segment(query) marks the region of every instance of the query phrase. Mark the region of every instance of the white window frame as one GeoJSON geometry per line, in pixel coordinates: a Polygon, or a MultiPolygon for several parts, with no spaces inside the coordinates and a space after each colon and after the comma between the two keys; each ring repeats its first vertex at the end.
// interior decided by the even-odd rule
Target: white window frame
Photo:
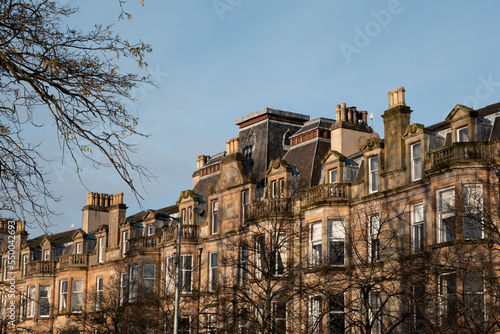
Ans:
{"type": "Polygon", "coordinates": [[[346,255],[345,228],[345,224],[343,220],[328,220],[328,259],[330,265],[339,266],[344,266],[346,259],[345,253],[346,255]],[[334,262],[333,255],[334,248],[333,245],[335,243],[339,243],[343,243],[343,254],[342,263],[338,263],[334,262]]]}
{"type": "Polygon", "coordinates": [[[247,221],[249,216],[249,207],[250,203],[249,199],[249,191],[248,189],[241,191],[242,214],[242,219],[243,223],[247,221]]]}
{"type": "Polygon", "coordinates": [[[309,297],[308,320],[309,325],[309,329],[308,333],[315,334],[322,334],[322,325],[323,313],[322,315],[323,300],[321,295],[313,295],[309,297]]]}
{"type": "Polygon", "coordinates": [[[378,156],[373,156],[368,159],[369,182],[369,193],[374,193],[378,191],[379,189],[379,182],[378,178],[379,172],[379,161],[378,156]],[[374,166],[374,162],[376,162],[376,167],[374,166]]]}
{"type": "Polygon", "coordinates": [[[142,269],[142,287],[143,293],[145,292],[154,293],[155,291],[155,287],[156,269],[156,265],[154,264],[143,264],[142,269]],[[152,277],[147,276],[147,268],[152,269],[152,277]]]}
{"type": "Polygon", "coordinates": [[[219,231],[219,217],[218,200],[212,200],[211,203],[212,219],[212,223],[211,228],[212,234],[217,234],[219,231]]]}
{"type": "Polygon", "coordinates": [[[59,286],[60,286],[59,293],[59,312],[64,312],[68,311],[68,280],[61,280],[59,286]]]}
{"type": "Polygon", "coordinates": [[[286,239],[287,237],[286,233],[282,232],[283,233],[274,233],[273,239],[274,245],[275,260],[274,263],[274,276],[281,276],[286,273],[287,255],[287,243],[286,239]]]}
{"type": "Polygon", "coordinates": [[[371,334],[382,334],[382,326],[381,303],[381,298],[379,290],[374,290],[369,292],[368,298],[369,316],[370,322],[372,323],[371,334]]]}
{"type": "Polygon", "coordinates": [[[82,279],[72,279],[71,283],[71,305],[70,305],[72,314],[73,313],[82,313],[83,311],[83,305],[84,299],[83,301],[84,280],[82,279]],[[78,283],[80,283],[81,290],[77,289],[78,287],[78,283]],[[80,298],[81,304],[77,304],[77,303],[78,298],[79,300],[80,298]]]}
{"type": "Polygon", "coordinates": [[[154,225],[152,224],[148,224],[147,229],[148,227],[148,236],[153,236],[154,234],[154,225]]]}
{"type": "Polygon", "coordinates": [[[140,266],[136,265],[135,266],[131,266],[129,270],[129,300],[130,302],[134,302],[137,300],[138,292],[139,276],[138,278],[139,271],[139,267],[140,266]]]}
{"type": "MultiPolygon", "coordinates": [[[[483,210],[483,188],[482,184],[462,184],[462,197],[463,201],[462,216],[462,227],[463,239],[480,239],[484,238],[483,217],[482,218],[483,210]],[[474,223],[480,224],[478,228],[480,232],[478,237],[466,235],[466,227],[467,221],[471,215],[478,215],[477,220],[479,220],[474,223]]],[[[469,229],[467,227],[467,232],[469,229]]]]}
{"type": "Polygon", "coordinates": [[[256,246],[255,257],[255,261],[256,265],[255,270],[255,276],[258,278],[262,278],[264,275],[267,269],[266,254],[266,240],[265,235],[258,235],[255,241],[256,246]]]}
{"type": "Polygon", "coordinates": [[[76,254],[82,254],[82,243],[80,242],[79,241],[76,245],[76,254]]]}
{"type": "Polygon", "coordinates": [[[193,278],[192,274],[193,272],[193,256],[190,254],[184,254],[186,255],[181,255],[181,273],[180,292],[185,294],[186,293],[190,293],[192,292],[193,278]],[[189,284],[186,284],[187,281],[189,281],[189,284]]]}
{"type": "Polygon", "coordinates": [[[51,286],[49,285],[40,285],[38,290],[39,290],[38,311],[38,316],[43,317],[48,317],[50,316],[51,308],[51,286]],[[42,311],[46,311],[41,309],[46,308],[47,313],[42,313],[42,311]],[[42,296],[42,294],[46,294],[46,296],[42,296]]]}
{"type": "Polygon", "coordinates": [[[410,146],[411,162],[411,180],[414,181],[420,180],[422,177],[422,147],[421,142],[418,142],[410,146]],[[417,156],[415,153],[417,147],[419,147],[419,153],[417,156]]]}
{"type": "Polygon", "coordinates": [[[344,293],[339,293],[335,296],[340,298],[337,299],[341,299],[341,304],[336,302],[335,301],[333,297],[329,297],[328,319],[328,330],[330,333],[335,318],[341,317],[342,319],[343,324],[342,325],[345,332],[345,322],[346,318],[345,305],[345,297],[344,293]],[[332,307],[334,302],[336,307],[334,308],[332,307]],[[339,304],[342,308],[338,308],[337,304],[339,304]]]}
{"type": "Polygon", "coordinates": [[[44,250],[44,261],[50,261],[50,250],[44,250]]]}
{"type": "MultiPolygon", "coordinates": [[[[193,281],[193,254],[185,254],[181,256],[181,275],[179,285],[180,289],[180,293],[185,294],[192,293],[193,281]],[[190,282],[186,285],[186,281],[190,282]]],[[[166,267],[166,292],[170,294],[174,293],[176,276],[176,256],[172,256],[167,258],[166,267]]]]}
{"type": "Polygon", "coordinates": [[[474,319],[475,321],[479,321],[478,317],[482,317],[483,322],[485,320],[486,312],[485,287],[485,283],[483,278],[479,275],[473,272],[466,271],[464,274],[463,295],[464,301],[464,307],[466,315],[469,319],[474,319]],[[481,304],[481,314],[472,314],[474,313],[467,314],[467,312],[470,312],[475,305],[470,305],[470,300],[471,296],[475,304],[478,300],[481,304]],[[470,290],[474,284],[468,284],[468,278],[476,279],[478,283],[480,280],[481,290],[477,291],[470,290]]]}
{"type": "Polygon", "coordinates": [[[105,250],[106,243],[105,242],[105,237],[103,236],[104,237],[99,237],[99,252],[98,259],[99,263],[103,263],[104,262],[105,250]]]}
{"type": "Polygon", "coordinates": [[[217,280],[218,260],[218,253],[216,252],[210,252],[209,255],[209,292],[213,292],[217,290],[217,280]]]}
{"type": "Polygon", "coordinates": [[[272,301],[271,304],[272,315],[273,321],[273,333],[286,333],[287,331],[287,316],[286,303],[283,301],[272,301]],[[284,312],[284,317],[279,317],[279,316],[278,312],[282,312],[280,311],[284,312]]]}
{"type": "Polygon", "coordinates": [[[128,285],[128,273],[126,272],[120,274],[120,305],[122,305],[126,302],[128,302],[128,291],[127,293],[128,285]]]}
{"type": "Polygon", "coordinates": [[[129,248],[129,232],[128,230],[122,232],[122,256],[125,257],[127,252],[128,252],[129,248]]]}
{"type": "Polygon", "coordinates": [[[101,302],[102,304],[103,290],[103,284],[104,280],[103,277],[98,277],[96,280],[96,303],[95,307],[96,311],[101,311],[102,309],[101,302]]]}
{"type": "Polygon", "coordinates": [[[249,246],[247,245],[243,245],[240,247],[239,262],[239,277],[240,285],[242,286],[248,281],[249,277],[249,246]]]}
{"type": "Polygon", "coordinates": [[[165,288],[167,293],[170,294],[174,294],[175,284],[176,270],[175,266],[175,262],[176,256],[172,256],[167,258],[166,263],[166,284],[165,288]]]}
{"type": "Polygon", "coordinates": [[[27,318],[36,316],[35,315],[35,311],[36,295],[36,286],[28,286],[27,291],[27,301],[26,316],[27,318]]]}
{"type": "Polygon", "coordinates": [[[209,334],[215,334],[217,329],[217,318],[216,314],[207,314],[207,325],[206,329],[207,329],[206,333],[209,334]]]}
{"type": "Polygon", "coordinates": [[[279,198],[284,198],[285,196],[285,182],[284,178],[280,178],[278,181],[278,184],[279,198]]]}
{"type": "Polygon", "coordinates": [[[8,262],[9,264],[8,259],[5,259],[3,262],[3,281],[6,281],[8,278],[9,269],[8,262]]]}
{"type": "Polygon", "coordinates": [[[338,169],[336,168],[329,170],[329,183],[333,184],[334,183],[338,183],[338,169]]]}
{"type": "Polygon", "coordinates": [[[438,292],[439,302],[439,311],[440,319],[443,323],[444,318],[449,321],[448,317],[449,313],[457,313],[458,309],[458,276],[456,272],[451,272],[449,273],[441,274],[439,277],[439,288],[438,292]],[[454,276],[454,291],[450,292],[448,286],[449,284],[448,279],[444,278],[448,276],[454,276]],[[455,306],[451,312],[448,309],[450,298],[454,299],[455,306]]]}
{"type": "Polygon", "coordinates": [[[312,267],[318,267],[322,265],[323,254],[322,247],[322,221],[318,221],[310,224],[311,229],[310,236],[310,259],[312,267]]]}
{"type": "Polygon", "coordinates": [[[422,202],[411,205],[411,237],[412,253],[419,253],[423,251],[425,240],[425,232],[424,213],[424,209],[423,202],[422,202]]]}
{"type": "Polygon", "coordinates": [[[454,186],[440,189],[436,192],[437,214],[436,216],[437,220],[437,239],[439,243],[456,240],[457,237],[456,232],[456,221],[455,198],[455,189],[454,186]],[[454,226],[452,226],[453,230],[449,236],[447,234],[446,227],[443,220],[454,217],[453,222],[454,226]]]}
{"type": "Polygon", "coordinates": [[[468,127],[467,125],[456,129],[456,141],[459,142],[469,142],[469,134],[468,127]],[[464,131],[466,136],[465,140],[461,140],[461,135],[464,131]]]}
{"type": "Polygon", "coordinates": [[[29,256],[30,255],[26,254],[24,255],[23,256],[23,261],[22,274],[25,275],[26,275],[28,271],[29,256]]]}
{"type": "Polygon", "coordinates": [[[369,262],[373,263],[380,261],[381,244],[380,239],[380,227],[381,229],[380,223],[381,223],[379,214],[374,214],[369,217],[369,229],[368,238],[369,236],[368,245],[368,254],[369,262]],[[374,247],[375,246],[378,248],[374,249],[374,247]]]}
{"type": "Polygon", "coordinates": [[[275,180],[271,182],[271,198],[276,199],[274,198],[278,198],[278,185],[277,180],[275,180]]]}

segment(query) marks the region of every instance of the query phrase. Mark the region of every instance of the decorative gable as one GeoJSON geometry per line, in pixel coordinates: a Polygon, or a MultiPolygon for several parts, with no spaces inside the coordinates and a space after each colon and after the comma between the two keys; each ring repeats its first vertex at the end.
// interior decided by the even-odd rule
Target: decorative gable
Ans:
{"type": "Polygon", "coordinates": [[[323,166],[328,164],[332,164],[338,162],[344,162],[346,161],[346,157],[342,154],[339,152],[335,150],[329,150],[321,160],[321,163],[323,166]]]}
{"type": "Polygon", "coordinates": [[[272,160],[268,169],[265,174],[268,177],[275,174],[279,174],[285,172],[291,172],[292,170],[288,163],[284,160],[280,158],[278,158],[280,159],[272,160]]]}
{"type": "Polygon", "coordinates": [[[450,123],[467,118],[471,117],[475,117],[477,116],[477,112],[471,108],[470,108],[466,106],[457,104],[446,118],[446,121],[450,123]]]}
{"type": "Polygon", "coordinates": [[[200,201],[193,190],[185,190],[183,191],[182,191],[176,203],[178,205],[180,205],[181,202],[189,202],[193,201],[195,202],[200,201]]]}
{"type": "Polygon", "coordinates": [[[415,123],[406,127],[405,133],[403,134],[402,138],[404,139],[406,138],[415,136],[419,134],[425,134],[431,132],[425,128],[423,124],[415,123]]]}
{"type": "Polygon", "coordinates": [[[382,140],[378,138],[370,137],[369,139],[368,137],[360,147],[360,151],[365,152],[367,152],[378,148],[382,148],[383,146],[383,142],[382,140]]]}

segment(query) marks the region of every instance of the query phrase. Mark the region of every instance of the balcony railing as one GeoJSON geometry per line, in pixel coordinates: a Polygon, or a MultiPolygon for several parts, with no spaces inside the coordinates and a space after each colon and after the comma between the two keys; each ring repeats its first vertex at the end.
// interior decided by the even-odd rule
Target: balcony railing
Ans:
{"type": "Polygon", "coordinates": [[[309,205],[315,203],[326,201],[344,201],[350,199],[350,185],[346,183],[335,183],[333,184],[324,184],[313,187],[307,189],[305,194],[304,205],[309,205]]]}
{"type": "Polygon", "coordinates": [[[290,217],[293,215],[293,201],[290,199],[270,199],[262,201],[251,204],[250,209],[249,215],[250,219],[254,219],[267,218],[275,216],[279,216],[290,217]]]}
{"type": "MultiPolygon", "coordinates": [[[[182,239],[191,240],[195,240],[198,236],[198,226],[196,225],[182,225],[182,229],[181,234],[182,239]]],[[[167,242],[174,240],[176,240],[177,236],[177,225],[175,225],[165,229],[162,237],[162,241],[167,242]]]]}
{"type": "Polygon", "coordinates": [[[140,237],[132,239],[129,240],[130,246],[130,251],[143,249],[153,248],[157,247],[157,246],[159,242],[159,237],[155,236],[147,236],[145,237],[140,237]]]}
{"type": "Polygon", "coordinates": [[[53,261],[36,261],[28,263],[27,269],[27,273],[28,275],[41,274],[50,274],[54,273],[55,269],[55,262],[53,261]]]}
{"type": "Polygon", "coordinates": [[[440,168],[448,166],[452,163],[457,161],[472,160],[484,160],[490,157],[489,151],[489,147],[486,142],[457,142],[445,147],[434,150],[431,154],[431,160],[432,164],[431,168],[440,168]]]}
{"type": "Polygon", "coordinates": [[[87,266],[88,264],[88,255],[86,254],[71,254],[69,255],[60,256],[59,259],[59,263],[61,268],[72,267],[76,267],[87,266]]]}

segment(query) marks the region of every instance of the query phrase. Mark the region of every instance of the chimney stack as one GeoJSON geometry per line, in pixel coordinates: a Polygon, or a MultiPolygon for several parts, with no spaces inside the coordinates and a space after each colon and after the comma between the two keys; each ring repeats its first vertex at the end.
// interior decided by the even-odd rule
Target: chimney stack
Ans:
{"type": "Polygon", "coordinates": [[[402,86],[398,88],[388,92],[389,101],[389,105],[388,109],[390,109],[397,106],[405,106],[405,90],[402,86]]]}
{"type": "Polygon", "coordinates": [[[227,141],[226,142],[226,150],[228,155],[231,154],[240,152],[239,151],[239,138],[237,137],[235,138],[233,138],[227,141]]]}

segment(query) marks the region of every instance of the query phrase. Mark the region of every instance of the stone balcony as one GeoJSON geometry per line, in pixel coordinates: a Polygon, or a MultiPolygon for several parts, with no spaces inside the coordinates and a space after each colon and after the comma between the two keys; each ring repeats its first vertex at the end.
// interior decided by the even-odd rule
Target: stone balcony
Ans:
{"type": "Polygon", "coordinates": [[[350,184],[346,183],[334,183],[332,184],[324,184],[312,187],[306,190],[304,198],[303,206],[340,201],[344,202],[350,199],[350,184]]]}
{"type": "Polygon", "coordinates": [[[59,268],[63,269],[65,268],[69,268],[86,267],[88,264],[88,254],[69,254],[71,255],[67,255],[61,256],[59,258],[59,268]]]}
{"type": "Polygon", "coordinates": [[[445,147],[439,148],[431,152],[431,169],[439,169],[448,167],[455,163],[465,163],[471,161],[486,161],[491,158],[490,147],[487,142],[457,142],[445,147]]]}
{"type": "Polygon", "coordinates": [[[158,236],[145,236],[136,238],[129,240],[129,251],[136,251],[143,250],[152,249],[156,248],[160,241],[158,236]]]}
{"type": "Polygon", "coordinates": [[[55,272],[56,262],[52,261],[32,261],[34,262],[29,262],[27,265],[27,275],[38,275],[36,274],[45,275],[50,275],[54,273],[55,272]]]}
{"type": "Polygon", "coordinates": [[[265,219],[278,216],[283,217],[293,217],[293,200],[289,199],[267,199],[267,200],[256,202],[250,205],[250,209],[249,214],[250,219],[265,219]]]}
{"type": "MultiPolygon", "coordinates": [[[[199,234],[197,225],[182,225],[181,238],[184,240],[196,240],[199,234]]],[[[163,230],[163,233],[161,239],[162,242],[171,242],[176,240],[177,238],[177,225],[173,225],[175,226],[168,227],[163,230]]]]}

